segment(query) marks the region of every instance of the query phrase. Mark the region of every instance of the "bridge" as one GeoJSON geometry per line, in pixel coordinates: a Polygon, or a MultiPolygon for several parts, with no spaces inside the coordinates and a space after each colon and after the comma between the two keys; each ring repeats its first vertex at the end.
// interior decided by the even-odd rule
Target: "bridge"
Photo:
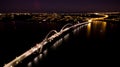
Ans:
{"type": "Polygon", "coordinates": [[[47,52],[47,49],[43,48],[46,46],[50,46],[51,47],[55,45],[48,45],[46,44],[51,42],[65,33],[69,31],[74,31],[76,28],[86,26],[86,25],[94,20],[96,20],[103,19],[109,17],[107,15],[103,15],[105,16],[101,18],[92,18],[88,20],[88,22],[79,23],[78,21],[78,23],[73,25],[74,24],[69,23],[63,26],[59,32],[55,30],[51,30],[46,36],[43,40],[43,41],[37,44],[33,47],[19,56],[14,59],[8,63],[3,66],[6,67],[14,67],[21,63],[22,63],[23,60],[32,54],[36,52],[38,52],[41,56],[47,52]]]}

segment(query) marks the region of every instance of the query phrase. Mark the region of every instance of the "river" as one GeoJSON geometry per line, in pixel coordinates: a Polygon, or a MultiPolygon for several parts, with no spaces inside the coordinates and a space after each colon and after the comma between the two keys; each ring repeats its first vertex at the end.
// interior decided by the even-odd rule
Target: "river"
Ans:
{"type": "Polygon", "coordinates": [[[67,41],[62,42],[61,46],[55,51],[48,54],[47,58],[43,61],[39,63],[38,61],[38,65],[34,65],[37,67],[42,66],[50,66],[54,67],[59,66],[90,66],[96,66],[111,65],[115,63],[117,64],[118,63],[114,60],[117,60],[118,56],[119,56],[117,52],[118,52],[117,49],[119,49],[119,44],[120,32],[119,34],[120,27],[120,23],[112,22],[97,21],[93,21],[86,26],[82,28],[77,29],[77,31],[73,36],[69,36],[67,41]]]}
{"type": "MultiPolygon", "coordinates": [[[[119,34],[120,27],[120,23],[116,22],[95,21],[94,21],[88,24],[88,25],[78,29],[76,30],[78,31],[71,36],[68,36],[66,40],[64,40],[58,48],[58,49],[48,53],[47,57],[42,61],[38,62],[37,64],[33,64],[34,67],[47,66],[55,66],[74,65],[78,65],[80,66],[85,65],[89,65],[89,63],[93,65],[96,63],[97,63],[99,67],[100,64],[104,64],[109,61],[110,62],[114,62],[110,60],[114,58],[113,57],[110,59],[111,52],[114,48],[118,48],[119,44],[120,44],[119,42],[120,32],[119,34]],[[102,62],[99,62],[100,61],[102,62]]],[[[55,30],[59,31],[65,23],[46,22],[33,23],[33,22],[14,21],[10,21],[12,22],[5,22],[7,23],[0,22],[0,30],[1,34],[0,35],[1,39],[0,44],[0,55],[1,53],[0,60],[1,58],[0,62],[2,65],[8,62],[18,56],[24,52],[29,49],[37,43],[41,42],[42,40],[47,34],[50,30],[55,30]]],[[[113,51],[112,53],[114,53],[113,51]]]]}

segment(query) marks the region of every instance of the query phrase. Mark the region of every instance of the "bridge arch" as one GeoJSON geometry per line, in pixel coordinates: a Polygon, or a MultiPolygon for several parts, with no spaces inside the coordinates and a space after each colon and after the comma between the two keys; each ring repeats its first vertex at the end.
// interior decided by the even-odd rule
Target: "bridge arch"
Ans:
{"type": "Polygon", "coordinates": [[[46,36],[44,39],[45,40],[49,38],[51,36],[57,33],[59,33],[55,30],[51,30],[46,36]]]}
{"type": "Polygon", "coordinates": [[[62,27],[60,31],[64,30],[64,29],[73,25],[74,24],[69,23],[67,24],[66,24],[62,27]]]}

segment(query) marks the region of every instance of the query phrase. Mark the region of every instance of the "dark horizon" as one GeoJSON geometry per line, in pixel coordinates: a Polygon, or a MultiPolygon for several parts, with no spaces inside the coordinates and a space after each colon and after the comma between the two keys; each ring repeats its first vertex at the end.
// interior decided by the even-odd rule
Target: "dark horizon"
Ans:
{"type": "Polygon", "coordinates": [[[46,0],[0,0],[0,11],[1,13],[5,13],[18,12],[18,13],[21,12],[33,12],[31,13],[35,12],[33,13],[38,12],[98,12],[117,11],[119,12],[120,10],[119,5],[120,7],[120,0],[109,0],[111,1],[107,0],[50,0],[52,1],[46,0]]]}
{"type": "Polygon", "coordinates": [[[120,12],[120,11],[117,10],[105,11],[100,10],[102,11],[63,11],[61,10],[57,11],[47,10],[39,10],[37,11],[0,11],[0,13],[92,13],[93,12],[93,13],[97,12],[95,13],[99,12],[97,13],[102,12],[120,12]]]}

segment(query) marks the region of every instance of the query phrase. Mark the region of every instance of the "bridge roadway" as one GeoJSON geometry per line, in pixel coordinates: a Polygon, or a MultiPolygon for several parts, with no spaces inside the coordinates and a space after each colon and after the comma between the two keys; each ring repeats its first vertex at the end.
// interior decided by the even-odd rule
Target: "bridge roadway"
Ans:
{"type": "MultiPolygon", "coordinates": [[[[48,39],[48,34],[45,38],[44,40],[43,38],[43,41],[37,44],[33,47],[21,55],[17,57],[8,63],[3,66],[6,67],[13,67],[17,65],[23,61],[21,60],[23,60],[29,56],[33,53],[38,51],[39,50],[41,51],[39,53],[43,52],[42,51],[43,46],[44,46],[49,42],[50,42],[56,38],[57,37],[58,37],[64,33],[72,29],[76,29],[77,27],[82,26],[91,22],[95,20],[101,20],[108,17],[108,15],[100,14],[98,15],[102,15],[105,17],[98,18],[94,18],[88,19],[88,22],[79,23],[79,22],[76,24],[71,26],[64,29],[65,26],[67,26],[67,25],[63,26],[63,28],[58,32],[55,30],[51,30],[53,31],[57,32],[56,33],[50,37],[48,39]]],[[[69,25],[71,24],[67,24],[69,25]]]]}
{"type": "Polygon", "coordinates": [[[13,67],[17,65],[23,61],[21,60],[23,60],[29,56],[33,53],[39,50],[41,51],[39,53],[43,52],[42,51],[43,46],[47,44],[49,42],[50,42],[57,37],[61,35],[65,32],[69,31],[71,29],[75,29],[75,28],[80,26],[83,25],[90,23],[88,22],[84,22],[82,23],[78,23],[72,26],[68,27],[64,29],[61,29],[60,32],[58,32],[50,37],[48,38],[46,38],[41,42],[37,44],[33,47],[21,55],[17,57],[8,63],[3,66],[6,67],[13,67]]]}

